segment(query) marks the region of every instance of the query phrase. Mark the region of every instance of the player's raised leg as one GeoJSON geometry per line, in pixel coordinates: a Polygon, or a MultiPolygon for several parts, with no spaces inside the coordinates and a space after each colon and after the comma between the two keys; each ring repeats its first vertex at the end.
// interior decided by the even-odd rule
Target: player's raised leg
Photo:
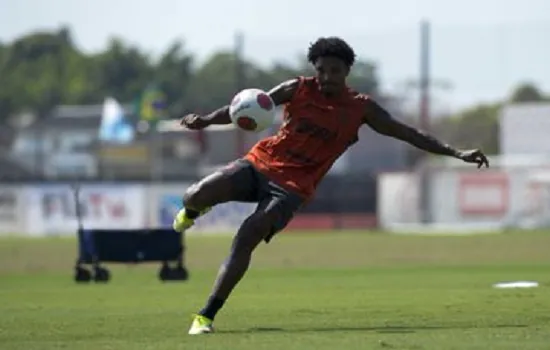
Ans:
{"type": "Polygon", "coordinates": [[[178,212],[174,220],[173,225],[174,231],[183,232],[194,224],[195,219],[209,211],[212,206],[230,201],[253,201],[255,192],[254,185],[254,174],[248,163],[240,160],[231,163],[227,166],[211,174],[189,187],[183,197],[184,208],[178,212]]]}
{"type": "Polygon", "coordinates": [[[269,182],[267,192],[264,188],[265,196],[260,201],[256,210],[242,224],[233,240],[229,255],[220,268],[210,296],[205,306],[196,316],[189,330],[189,334],[198,334],[211,333],[213,329],[212,324],[216,315],[225,303],[232,291],[244,276],[249,267],[253,251],[263,239],[268,243],[272,236],[284,228],[301,205],[303,199],[269,182]]]}

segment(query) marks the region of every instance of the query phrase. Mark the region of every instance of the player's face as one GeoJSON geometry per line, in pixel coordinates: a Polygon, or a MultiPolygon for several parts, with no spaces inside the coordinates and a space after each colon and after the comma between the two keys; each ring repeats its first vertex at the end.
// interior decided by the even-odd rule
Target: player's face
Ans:
{"type": "Polygon", "coordinates": [[[317,78],[320,85],[321,92],[325,94],[330,95],[337,93],[345,87],[346,78],[349,72],[347,65],[340,59],[333,57],[320,57],[315,63],[315,67],[317,74],[317,78]]]}

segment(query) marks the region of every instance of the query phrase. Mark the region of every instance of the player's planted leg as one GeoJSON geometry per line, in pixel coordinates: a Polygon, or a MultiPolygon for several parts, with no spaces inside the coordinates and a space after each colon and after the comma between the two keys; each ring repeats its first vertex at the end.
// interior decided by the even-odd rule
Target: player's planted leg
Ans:
{"type": "Polygon", "coordinates": [[[273,218],[268,214],[262,211],[257,211],[246,219],[241,226],[233,240],[229,256],[221,266],[211,294],[204,308],[196,316],[190,329],[188,334],[198,334],[209,333],[213,331],[212,323],[217,313],[223,306],[230,294],[245,274],[250,264],[252,254],[254,250],[262,240],[270,234],[273,227],[273,218]]]}

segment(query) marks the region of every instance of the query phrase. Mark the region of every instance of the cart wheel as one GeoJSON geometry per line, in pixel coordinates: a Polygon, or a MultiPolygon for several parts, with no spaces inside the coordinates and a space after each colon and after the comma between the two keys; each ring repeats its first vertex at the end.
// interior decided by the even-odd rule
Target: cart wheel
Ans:
{"type": "Polygon", "coordinates": [[[173,280],[182,281],[188,280],[189,279],[189,275],[188,271],[185,267],[179,266],[172,270],[173,278],[173,280]]]}
{"type": "Polygon", "coordinates": [[[76,266],[75,268],[74,281],[78,283],[87,283],[91,281],[92,277],[92,275],[90,271],[80,266],[76,266]]]}
{"type": "Polygon", "coordinates": [[[96,267],[94,273],[94,281],[98,283],[107,283],[110,279],[110,271],[105,268],[100,267],[96,267]]]}
{"type": "Polygon", "coordinates": [[[172,280],[172,270],[168,265],[166,262],[163,262],[158,274],[158,278],[162,281],[168,281],[172,280]]]}

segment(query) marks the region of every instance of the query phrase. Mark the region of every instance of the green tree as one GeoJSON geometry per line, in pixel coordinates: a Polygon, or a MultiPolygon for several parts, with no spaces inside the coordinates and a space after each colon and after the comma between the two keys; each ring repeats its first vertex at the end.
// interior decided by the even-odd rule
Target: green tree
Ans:
{"type": "Polygon", "coordinates": [[[193,73],[192,71],[193,57],[184,51],[183,43],[178,41],[173,43],[161,57],[159,61],[154,68],[154,81],[165,94],[169,108],[173,115],[187,108],[188,101],[187,96],[193,73]]]}
{"type": "Polygon", "coordinates": [[[349,85],[359,92],[374,95],[378,94],[379,83],[376,66],[374,63],[367,61],[362,61],[360,60],[355,63],[351,71],[348,79],[349,85]]]}
{"type": "Polygon", "coordinates": [[[103,96],[112,96],[122,101],[130,101],[137,97],[141,92],[151,81],[154,75],[154,70],[150,63],[150,58],[144,54],[137,48],[126,45],[121,39],[113,38],[105,51],[95,57],[94,56],[96,77],[94,81],[103,96]]]}
{"type": "Polygon", "coordinates": [[[499,115],[501,107],[500,103],[492,104],[481,104],[466,109],[454,116],[439,122],[434,125],[434,130],[436,134],[446,141],[461,148],[480,148],[489,154],[497,154],[499,151],[499,115]]]}
{"type": "Polygon", "coordinates": [[[515,90],[513,91],[509,100],[514,103],[535,102],[540,102],[546,100],[542,93],[537,86],[531,83],[524,83],[515,88],[515,90]]]}
{"type": "Polygon", "coordinates": [[[276,85],[284,81],[295,77],[301,74],[301,73],[296,67],[292,67],[281,63],[275,63],[269,70],[269,74],[272,80],[274,80],[270,83],[276,85]]]}
{"type": "MultiPolygon", "coordinates": [[[[36,32],[23,36],[8,44],[0,44],[0,119],[29,110],[42,117],[58,104],[90,104],[101,103],[106,96],[111,96],[126,104],[137,100],[148,86],[158,86],[165,97],[172,116],[189,111],[209,111],[229,102],[230,98],[240,89],[247,87],[268,89],[283,81],[297,76],[314,74],[313,67],[302,58],[296,66],[278,63],[266,68],[245,59],[239,61],[233,52],[222,51],[214,54],[200,65],[194,65],[193,55],[185,50],[181,42],[176,41],[155,61],[142,51],[118,38],[112,38],[104,50],[94,54],[85,54],[74,45],[69,29],[63,28],[56,32],[36,32]]],[[[371,93],[377,90],[378,81],[374,64],[365,61],[357,63],[350,76],[350,84],[361,92],[371,93]]]]}
{"type": "Polygon", "coordinates": [[[209,57],[195,72],[192,78],[186,99],[188,103],[188,107],[195,112],[205,113],[228,103],[230,98],[238,91],[236,76],[237,61],[235,55],[230,52],[218,52],[209,57]]]}
{"type": "Polygon", "coordinates": [[[32,33],[17,40],[4,50],[0,74],[2,81],[0,85],[0,98],[3,102],[3,115],[17,112],[22,109],[30,107],[40,113],[46,112],[53,106],[60,103],[64,100],[65,91],[64,82],[67,71],[64,63],[68,57],[78,54],[72,45],[68,32],[64,29],[54,34],[44,33],[32,33]]]}
{"type": "Polygon", "coordinates": [[[298,74],[290,68],[280,65],[273,66],[273,69],[263,69],[252,62],[245,60],[239,60],[233,52],[222,51],[214,54],[207,59],[194,73],[186,97],[187,105],[191,110],[204,113],[210,111],[228,103],[233,95],[241,89],[248,88],[258,88],[266,90],[271,88],[285,80],[296,76],[298,74]]]}

